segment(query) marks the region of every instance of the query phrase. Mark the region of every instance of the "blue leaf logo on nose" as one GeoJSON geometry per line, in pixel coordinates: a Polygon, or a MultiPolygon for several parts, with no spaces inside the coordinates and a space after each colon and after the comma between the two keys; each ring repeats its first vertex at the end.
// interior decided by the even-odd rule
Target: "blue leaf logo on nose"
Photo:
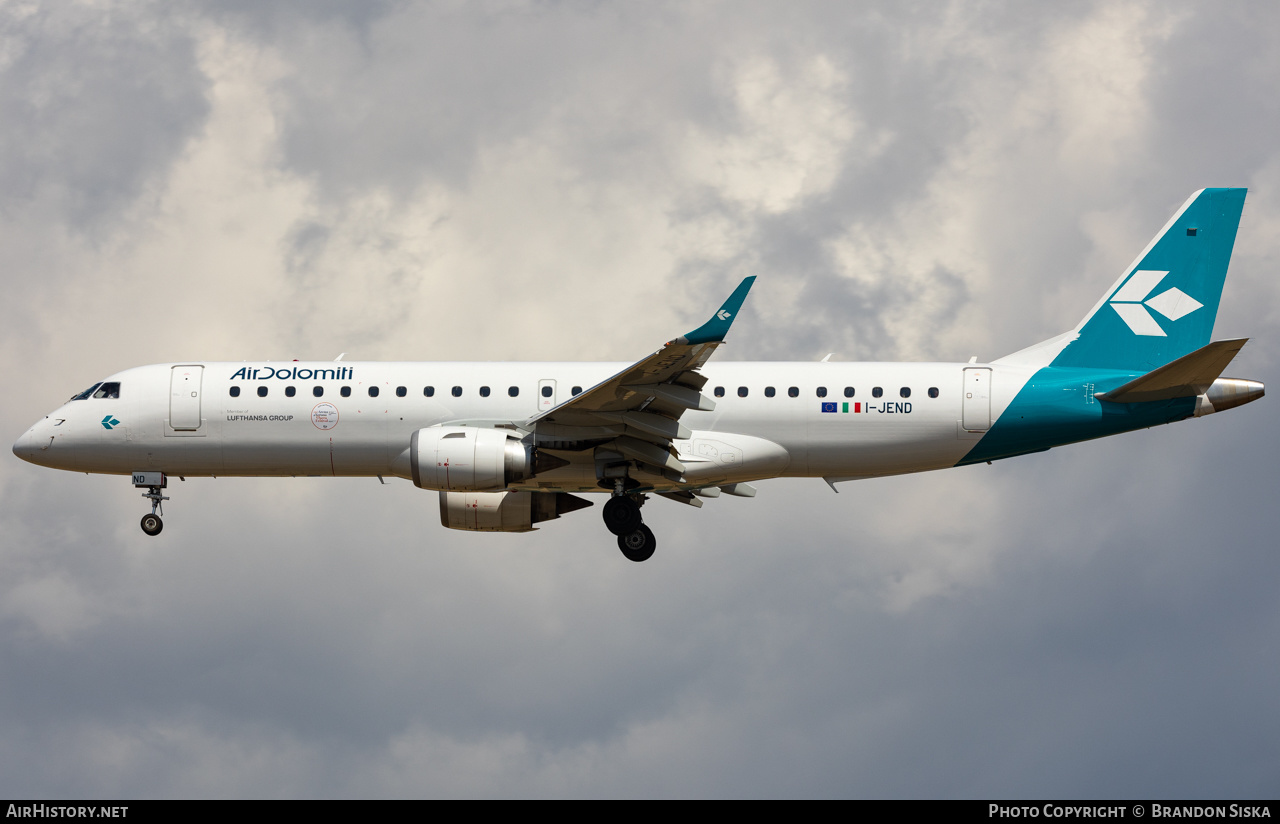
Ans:
{"type": "Polygon", "coordinates": [[[108,414],[103,418],[101,422],[105,429],[111,430],[116,426],[120,424],[119,420],[115,419],[112,415],[108,414]]]}

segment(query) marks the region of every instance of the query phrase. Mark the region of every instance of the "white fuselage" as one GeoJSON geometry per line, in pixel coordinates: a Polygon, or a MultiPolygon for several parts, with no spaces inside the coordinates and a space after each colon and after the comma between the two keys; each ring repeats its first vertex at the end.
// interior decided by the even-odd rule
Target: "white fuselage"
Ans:
{"type": "MultiPolygon", "coordinates": [[[[33,463],[77,471],[119,474],[151,470],[186,476],[409,476],[407,452],[414,431],[445,423],[523,421],[570,398],[577,387],[588,389],[628,366],[620,363],[497,363],[291,362],[255,363],[158,364],[126,370],[106,379],[119,384],[118,397],[71,400],[29,429],[14,450],[33,463]]],[[[730,483],[777,476],[851,478],[907,473],[953,466],[967,454],[1022,387],[1033,370],[1017,366],[935,363],[838,363],[744,362],[707,364],[701,371],[708,379],[701,393],[715,401],[714,412],[689,411],[680,419],[694,434],[674,445],[700,480],[730,483]],[[974,398],[965,377],[983,374],[989,397],[974,398]]],[[[588,448],[557,452],[571,464],[511,487],[570,492],[599,489],[588,448]]]]}

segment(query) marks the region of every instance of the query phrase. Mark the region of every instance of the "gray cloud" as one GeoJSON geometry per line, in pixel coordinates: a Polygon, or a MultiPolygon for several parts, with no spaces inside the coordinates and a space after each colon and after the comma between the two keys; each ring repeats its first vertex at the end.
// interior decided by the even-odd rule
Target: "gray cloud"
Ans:
{"type": "Polygon", "coordinates": [[[175,17],[122,6],[108,15],[86,7],[56,6],[30,9],[10,7],[4,15],[0,83],[0,116],[6,124],[0,135],[0,183],[5,211],[12,217],[34,206],[48,205],[44,218],[61,218],[79,230],[89,228],[127,208],[147,184],[163,174],[201,124],[207,111],[206,81],[196,65],[196,40],[175,17]]]}

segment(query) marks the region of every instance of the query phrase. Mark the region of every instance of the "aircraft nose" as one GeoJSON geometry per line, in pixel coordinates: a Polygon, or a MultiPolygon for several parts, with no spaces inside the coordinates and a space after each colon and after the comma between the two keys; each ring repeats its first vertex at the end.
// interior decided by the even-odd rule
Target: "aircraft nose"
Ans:
{"type": "Polygon", "coordinates": [[[14,455],[24,460],[29,460],[30,448],[29,444],[30,440],[30,430],[21,436],[13,445],[12,450],[14,455]]]}
{"type": "Polygon", "coordinates": [[[37,435],[38,425],[31,428],[21,436],[18,439],[13,445],[12,450],[15,456],[29,462],[36,463],[38,453],[40,452],[37,435]]]}

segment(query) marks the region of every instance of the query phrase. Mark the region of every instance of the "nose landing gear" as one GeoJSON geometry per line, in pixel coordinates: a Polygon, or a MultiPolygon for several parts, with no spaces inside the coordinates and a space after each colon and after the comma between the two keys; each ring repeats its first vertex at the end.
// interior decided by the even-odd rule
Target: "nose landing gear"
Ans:
{"type": "Polygon", "coordinates": [[[146,488],[148,492],[142,493],[142,497],[149,499],[152,503],[152,512],[143,516],[140,523],[142,531],[149,536],[156,536],[163,530],[162,511],[162,501],[170,499],[162,494],[162,490],[167,486],[167,478],[163,473],[155,472],[134,472],[132,475],[135,488],[146,488]]]}

